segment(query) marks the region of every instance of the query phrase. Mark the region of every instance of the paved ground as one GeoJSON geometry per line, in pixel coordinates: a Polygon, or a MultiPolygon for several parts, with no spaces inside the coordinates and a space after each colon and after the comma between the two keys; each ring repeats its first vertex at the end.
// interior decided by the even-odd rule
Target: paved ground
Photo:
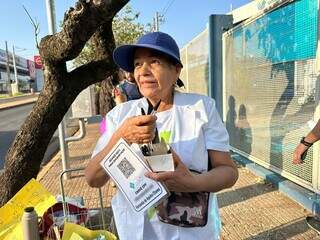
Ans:
{"type": "MultiPolygon", "coordinates": [[[[219,192],[218,197],[223,224],[223,233],[222,235],[224,240],[235,240],[244,239],[249,240],[258,239],[273,240],[292,239],[320,239],[317,233],[307,227],[304,218],[310,213],[298,204],[279,192],[275,187],[259,178],[254,175],[245,168],[239,166],[240,177],[234,188],[219,192]]],[[[90,155],[99,134],[97,124],[87,125],[87,136],[81,141],[69,144],[70,154],[70,162],[72,168],[84,167],[90,157],[90,155]]],[[[68,196],[82,196],[89,207],[98,207],[98,193],[86,185],[82,172],[78,171],[72,175],[70,180],[64,181],[64,185],[68,196]]],[[[39,174],[38,179],[45,187],[55,195],[60,194],[59,183],[59,174],[61,171],[61,160],[58,153],[53,159],[39,174]]],[[[109,206],[111,197],[117,190],[108,184],[103,188],[104,200],[104,205],[109,206]]]]}
{"type": "MultiPolygon", "coordinates": [[[[233,188],[223,191],[218,194],[218,198],[223,225],[222,240],[278,240],[287,239],[320,240],[320,236],[306,225],[304,218],[311,213],[301,206],[281,193],[271,184],[265,182],[240,165],[238,166],[240,175],[239,180],[233,188]]],[[[90,124],[86,126],[87,134],[85,138],[77,142],[69,143],[69,148],[70,164],[71,168],[83,168],[87,164],[94,146],[99,136],[98,124],[90,124]]],[[[82,196],[88,208],[100,207],[98,193],[95,189],[90,188],[86,183],[82,171],[76,171],[71,174],[70,179],[62,182],[67,196],[82,196]]],[[[59,177],[62,169],[60,153],[57,153],[47,165],[43,167],[39,174],[37,179],[54,195],[61,194],[59,177]]],[[[117,189],[108,184],[102,190],[104,207],[109,207],[111,198],[117,189]]],[[[5,103],[0,103],[0,108],[3,107],[5,103]]]]}

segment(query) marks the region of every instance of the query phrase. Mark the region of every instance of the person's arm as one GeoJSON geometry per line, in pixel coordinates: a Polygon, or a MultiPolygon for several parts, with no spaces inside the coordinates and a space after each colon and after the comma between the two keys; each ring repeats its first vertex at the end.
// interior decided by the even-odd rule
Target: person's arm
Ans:
{"type": "MultiPolygon", "coordinates": [[[[320,121],[319,119],[315,127],[308,133],[304,139],[305,142],[312,144],[316,142],[320,139],[320,121]]],[[[308,150],[309,146],[307,146],[308,144],[299,143],[294,152],[293,157],[293,163],[295,164],[299,164],[303,163],[302,159],[301,158],[302,154],[307,150],[308,150]]]]}
{"type": "Polygon", "coordinates": [[[146,176],[154,180],[164,182],[169,190],[173,191],[184,192],[195,192],[202,191],[213,192],[217,192],[223,189],[228,188],[234,185],[238,178],[238,172],[237,168],[235,164],[231,158],[229,152],[224,152],[212,150],[208,150],[209,158],[212,164],[213,168],[209,171],[201,174],[197,174],[190,172],[186,165],[182,162],[177,154],[173,152],[173,156],[175,164],[175,171],[171,172],[164,172],[158,173],[148,172],[146,176]]]}
{"type": "Polygon", "coordinates": [[[133,143],[147,143],[151,141],[154,137],[154,132],[156,117],[155,115],[147,115],[143,116],[139,116],[128,118],[114,133],[111,137],[106,146],[97,154],[90,160],[85,170],[85,177],[87,182],[89,186],[94,187],[100,187],[104,185],[109,179],[109,177],[105,171],[101,166],[100,163],[104,158],[111,150],[114,145],[122,138],[130,144],[133,143]]]}

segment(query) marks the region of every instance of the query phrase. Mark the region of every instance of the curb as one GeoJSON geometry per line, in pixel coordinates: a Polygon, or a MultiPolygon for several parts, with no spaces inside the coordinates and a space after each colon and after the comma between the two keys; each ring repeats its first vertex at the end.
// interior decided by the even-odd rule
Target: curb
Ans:
{"type": "Polygon", "coordinates": [[[39,172],[37,176],[36,180],[39,181],[44,178],[46,174],[57,161],[61,159],[61,154],[60,150],[51,158],[52,159],[48,161],[48,163],[43,166],[39,172]]]}
{"type": "Polygon", "coordinates": [[[308,210],[315,214],[320,214],[320,195],[300,186],[293,182],[272,171],[265,168],[257,164],[243,156],[237,153],[232,152],[231,156],[236,162],[245,167],[250,171],[256,175],[264,179],[268,182],[272,182],[279,191],[298,203],[308,210]]]}
{"type": "MultiPolygon", "coordinates": [[[[33,103],[37,101],[37,99],[31,99],[33,100],[26,101],[19,103],[15,103],[17,102],[10,104],[8,102],[7,106],[0,106],[0,111],[3,110],[5,110],[16,107],[26,105],[33,103]]],[[[4,103],[3,105],[5,105],[4,103]]]]}

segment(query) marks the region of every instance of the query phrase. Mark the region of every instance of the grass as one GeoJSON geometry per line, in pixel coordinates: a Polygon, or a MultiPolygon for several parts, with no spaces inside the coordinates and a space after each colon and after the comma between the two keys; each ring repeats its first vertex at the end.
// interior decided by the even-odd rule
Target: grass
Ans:
{"type": "Polygon", "coordinates": [[[12,96],[17,96],[26,95],[24,93],[18,92],[16,93],[12,96]]]}
{"type": "Polygon", "coordinates": [[[0,94],[0,99],[7,98],[10,96],[7,94],[0,94]]]}
{"type": "Polygon", "coordinates": [[[9,96],[9,94],[0,94],[0,99],[8,98],[13,97],[24,95],[25,95],[25,93],[17,92],[19,93],[15,93],[13,96],[9,96]]]}

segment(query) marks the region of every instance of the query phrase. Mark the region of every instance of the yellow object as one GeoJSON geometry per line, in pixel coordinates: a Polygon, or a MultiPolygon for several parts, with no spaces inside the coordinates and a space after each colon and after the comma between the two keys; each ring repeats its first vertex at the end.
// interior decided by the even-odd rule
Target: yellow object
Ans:
{"type": "Polygon", "coordinates": [[[35,210],[40,218],[46,210],[56,202],[55,197],[49,192],[38,182],[34,179],[31,179],[24,187],[19,190],[20,191],[2,207],[0,209],[0,240],[23,240],[22,233],[22,228],[20,223],[24,210],[24,208],[32,206],[35,210]]]}
{"type": "Polygon", "coordinates": [[[64,226],[64,230],[62,240],[88,240],[92,240],[102,234],[103,235],[105,236],[107,240],[115,240],[117,239],[115,235],[105,230],[91,230],[82,226],[75,224],[67,222],[65,222],[64,226]],[[78,236],[82,238],[71,238],[78,236]],[[73,235],[75,233],[78,235],[73,235]]]}
{"type": "Polygon", "coordinates": [[[80,235],[76,233],[72,233],[71,238],[70,236],[69,240],[84,240],[80,235]]]}

